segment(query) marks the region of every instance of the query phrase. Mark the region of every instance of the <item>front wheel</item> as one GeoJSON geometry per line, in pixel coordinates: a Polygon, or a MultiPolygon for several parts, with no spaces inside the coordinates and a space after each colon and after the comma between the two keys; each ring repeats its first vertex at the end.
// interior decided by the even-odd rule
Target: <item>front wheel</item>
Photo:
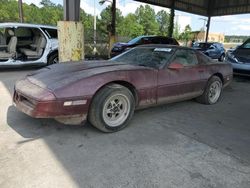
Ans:
{"type": "Polygon", "coordinates": [[[51,55],[50,55],[48,59],[47,65],[57,64],[59,62],[58,55],[59,54],[55,53],[51,55]]]}
{"type": "Polygon", "coordinates": [[[133,115],[135,107],[135,102],[134,97],[130,90],[122,85],[116,84],[111,84],[106,86],[97,93],[92,102],[89,113],[88,119],[93,126],[100,130],[104,132],[113,132],[118,131],[126,127],[133,115]]]}
{"type": "Polygon", "coordinates": [[[222,89],[222,82],[220,78],[216,76],[214,76],[210,78],[208,82],[204,92],[201,96],[197,98],[197,101],[204,104],[215,104],[219,99],[221,95],[222,89]]]}

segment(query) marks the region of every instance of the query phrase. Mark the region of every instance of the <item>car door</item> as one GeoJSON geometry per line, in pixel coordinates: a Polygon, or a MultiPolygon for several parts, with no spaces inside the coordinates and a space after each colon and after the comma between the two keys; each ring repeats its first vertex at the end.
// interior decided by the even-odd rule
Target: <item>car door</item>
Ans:
{"type": "Polygon", "coordinates": [[[198,63],[196,54],[193,50],[189,49],[177,49],[175,53],[167,66],[159,70],[158,76],[157,95],[157,103],[165,103],[183,100],[191,98],[198,96],[202,93],[203,88],[202,87],[203,84],[201,80],[201,75],[204,70],[198,63]],[[179,66],[172,66],[177,65],[179,66]]]}

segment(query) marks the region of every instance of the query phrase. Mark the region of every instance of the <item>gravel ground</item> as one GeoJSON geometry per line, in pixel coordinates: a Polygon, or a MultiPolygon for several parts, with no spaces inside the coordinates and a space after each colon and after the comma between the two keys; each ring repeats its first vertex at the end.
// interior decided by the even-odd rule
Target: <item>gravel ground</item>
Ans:
{"type": "Polygon", "coordinates": [[[226,88],[219,103],[209,106],[190,101],[161,106],[136,112],[130,125],[125,129],[119,132],[111,134],[104,134],[87,124],[83,126],[66,126],[49,119],[34,119],[18,111],[13,107],[11,98],[14,82],[32,70],[12,70],[0,72],[0,188],[39,187],[50,188],[61,187],[114,188],[124,187],[145,188],[229,188],[250,188],[250,99],[250,78],[236,77],[230,87],[226,88]]]}

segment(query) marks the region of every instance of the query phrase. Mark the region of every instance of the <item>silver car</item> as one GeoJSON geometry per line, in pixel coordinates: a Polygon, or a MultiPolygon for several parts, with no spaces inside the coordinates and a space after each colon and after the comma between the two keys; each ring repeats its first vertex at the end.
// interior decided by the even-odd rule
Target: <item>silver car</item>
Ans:
{"type": "Polygon", "coordinates": [[[0,67],[17,67],[29,65],[41,66],[53,64],[58,62],[58,49],[57,28],[52,26],[41,25],[21,23],[0,23],[0,67]]]}

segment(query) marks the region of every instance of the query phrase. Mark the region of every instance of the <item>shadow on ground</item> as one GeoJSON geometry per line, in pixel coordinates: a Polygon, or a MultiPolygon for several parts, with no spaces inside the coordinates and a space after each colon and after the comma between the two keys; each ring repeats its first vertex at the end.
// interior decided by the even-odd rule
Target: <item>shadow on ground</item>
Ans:
{"type": "MultiPolygon", "coordinates": [[[[108,187],[111,185],[118,187],[133,187],[133,185],[141,185],[138,187],[156,187],[161,186],[165,187],[171,185],[176,188],[185,181],[187,187],[207,187],[228,187],[230,180],[222,186],[223,178],[211,179],[211,175],[206,170],[212,171],[217,169],[217,174],[220,174],[220,170],[216,168],[223,163],[216,164],[216,158],[214,153],[227,160],[232,158],[245,166],[249,166],[250,162],[250,129],[249,122],[250,102],[249,98],[250,90],[250,79],[243,77],[236,77],[234,82],[231,87],[225,89],[223,96],[218,104],[209,106],[200,104],[193,101],[189,101],[157,107],[136,112],[132,121],[127,128],[119,132],[111,134],[105,134],[100,132],[87,123],[83,126],[67,126],[50,119],[34,119],[16,110],[14,106],[8,107],[7,120],[8,125],[25,139],[17,144],[22,145],[42,138],[79,187],[108,187]],[[212,162],[211,166],[205,166],[212,162]],[[189,179],[191,183],[187,183],[189,179]]],[[[232,180],[238,176],[230,174],[227,178],[232,180]]],[[[248,187],[250,182],[244,181],[241,185],[248,187]]],[[[222,173],[223,175],[230,168],[231,162],[222,173]]]]}

